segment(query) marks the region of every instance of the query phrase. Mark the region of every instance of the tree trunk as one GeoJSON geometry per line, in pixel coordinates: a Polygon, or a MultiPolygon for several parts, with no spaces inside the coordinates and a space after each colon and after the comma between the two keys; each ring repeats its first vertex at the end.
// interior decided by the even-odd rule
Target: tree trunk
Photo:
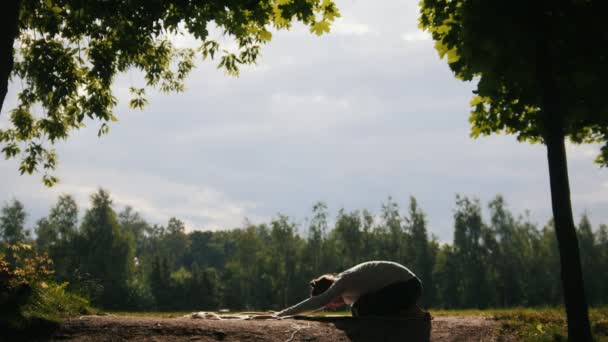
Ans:
{"type": "Polygon", "coordinates": [[[578,241],[572,214],[564,135],[560,127],[553,122],[548,125],[558,127],[547,127],[546,141],[554,222],[556,235],[560,254],[561,278],[568,322],[568,335],[570,341],[592,341],[588,312],[588,307],[584,290],[578,241]]]}
{"type": "Polygon", "coordinates": [[[547,4],[552,1],[548,0],[541,9],[541,17],[539,31],[544,33],[537,42],[536,76],[541,97],[541,117],[544,141],[547,148],[547,152],[553,215],[556,235],[560,257],[561,278],[568,325],[568,337],[570,341],[591,342],[592,338],[588,312],[588,306],[585,294],[582,273],[578,240],[573,218],[570,191],[565,144],[565,119],[560,102],[561,97],[555,78],[554,55],[560,53],[548,44],[556,39],[553,26],[556,25],[551,16],[545,9],[552,7],[547,4]]]}
{"type": "Polygon", "coordinates": [[[14,66],[13,51],[13,45],[18,32],[19,8],[22,0],[5,0],[2,10],[0,12],[0,112],[1,112],[8,89],[9,78],[14,66]]]}
{"type": "Polygon", "coordinates": [[[562,287],[567,317],[569,341],[592,342],[588,312],[588,306],[585,294],[582,274],[578,241],[572,211],[565,145],[565,135],[563,125],[563,116],[559,107],[557,92],[551,74],[550,60],[546,54],[542,53],[537,64],[539,81],[542,97],[542,117],[544,129],[544,138],[547,150],[553,216],[560,257],[562,287]]]}

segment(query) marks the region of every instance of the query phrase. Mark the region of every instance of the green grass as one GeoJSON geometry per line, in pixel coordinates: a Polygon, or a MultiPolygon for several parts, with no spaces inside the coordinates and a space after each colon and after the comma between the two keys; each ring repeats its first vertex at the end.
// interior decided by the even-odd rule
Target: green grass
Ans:
{"type": "MultiPolygon", "coordinates": [[[[432,316],[461,315],[478,315],[487,316],[496,319],[500,324],[499,335],[511,336],[515,335],[518,340],[534,342],[566,341],[567,331],[565,312],[562,308],[517,308],[513,309],[464,310],[431,310],[432,316]]],[[[591,308],[590,315],[593,336],[597,342],[608,342],[608,307],[603,307],[599,308],[591,308]]]]}

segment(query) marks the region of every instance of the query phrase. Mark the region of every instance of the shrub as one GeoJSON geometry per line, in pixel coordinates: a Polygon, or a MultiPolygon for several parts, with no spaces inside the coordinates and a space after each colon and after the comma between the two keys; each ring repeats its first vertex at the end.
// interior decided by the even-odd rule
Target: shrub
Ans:
{"type": "Polygon", "coordinates": [[[46,254],[40,255],[27,244],[11,244],[2,243],[0,247],[0,329],[9,331],[24,331],[29,328],[42,325],[49,326],[57,323],[61,318],[82,313],[89,312],[89,302],[83,298],[66,291],[67,283],[58,284],[51,281],[53,263],[46,254]]]}

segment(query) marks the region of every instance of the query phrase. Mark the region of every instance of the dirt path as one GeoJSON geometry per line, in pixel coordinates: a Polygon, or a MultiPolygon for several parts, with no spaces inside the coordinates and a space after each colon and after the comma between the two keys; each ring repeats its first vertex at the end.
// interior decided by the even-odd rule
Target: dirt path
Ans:
{"type": "MultiPolygon", "coordinates": [[[[206,341],[212,342],[221,341],[270,341],[293,342],[297,341],[318,342],[351,341],[428,341],[428,326],[425,321],[355,319],[351,317],[335,318],[268,320],[213,320],[182,318],[120,317],[108,316],[84,316],[66,321],[53,335],[52,340],[63,341],[206,341]]],[[[513,341],[497,335],[497,323],[490,319],[478,316],[434,317],[430,341],[513,341]]]]}

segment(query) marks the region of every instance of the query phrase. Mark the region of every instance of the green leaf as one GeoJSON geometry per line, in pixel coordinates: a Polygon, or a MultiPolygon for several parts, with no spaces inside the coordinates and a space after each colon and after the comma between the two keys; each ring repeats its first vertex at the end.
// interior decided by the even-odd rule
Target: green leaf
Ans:
{"type": "Polygon", "coordinates": [[[545,334],[545,332],[543,328],[543,325],[541,324],[537,324],[536,327],[536,329],[539,333],[544,334],[545,334]]]}
{"type": "Polygon", "coordinates": [[[319,36],[323,34],[324,33],[329,33],[330,31],[330,23],[327,21],[319,21],[312,25],[310,29],[311,32],[314,33],[319,36]]]}
{"type": "Polygon", "coordinates": [[[270,41],[272,38],[272,33],[266,30],[262,30],[259,34],[260,40],[266,42],[270,41]]]}
{"type": "Polygon", "coordinates": [[[460,57],[456,48],[453,48],[447,51],[447,62],[450,64],[458,62],[460,59],[460,57]]]}

